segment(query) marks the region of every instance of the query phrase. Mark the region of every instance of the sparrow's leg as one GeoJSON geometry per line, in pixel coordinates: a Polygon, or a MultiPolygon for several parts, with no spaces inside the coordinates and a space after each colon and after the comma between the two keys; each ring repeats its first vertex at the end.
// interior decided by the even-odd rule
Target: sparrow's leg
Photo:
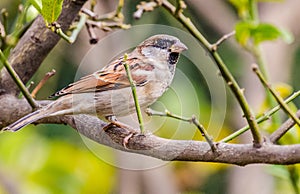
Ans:
{"type": "Polygon", "coordinates": [[[123,145],[126,149],[127,148],[126,144],[127,145],[129,140],[133,135],[138,134],[138,131],[133,128],[130,126],[118,121],[115,116],[111,115],[112,116],[107,116],[106,118],[110,123],[103,128],[104,131],[113,125],[118,127],[123,128],[129,131],[130,132],[129,135],[126,136],[123,140],[123,145]]]}
{"type": "Polygon", "coordinates": [[[132,127],[121,122],[117,120],[115,116],[107,116],[106,118],[110,123],[102,129],[104,129],[104,130],[108,129],[111,125],[114,125],[118,127],[126,129],[131,132],[133,133],[137,133],[137,130],[132,127]]]}

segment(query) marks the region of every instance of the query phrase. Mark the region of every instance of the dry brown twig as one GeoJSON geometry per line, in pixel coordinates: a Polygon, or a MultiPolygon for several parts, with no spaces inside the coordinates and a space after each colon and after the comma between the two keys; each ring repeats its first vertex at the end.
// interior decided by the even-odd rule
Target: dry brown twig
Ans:
{"type": "Polygon", "coordinates": [[[85,23],[90,39],[90,44],[95,44],[97,43],[99,39],[96,34],[93,28],[97,28],[104,31],[111,31],[115,28],[120,29],[128,29],[132,26],[124,23],[124,17],[122,13],[122,11],[124,4],[124,0],[119,0],[118,6],[117,6],[116,10],[106,14],[104,14],[100,16],[92,10],[94,10],[94,4],[93,6],[92,4],[90,9],[84,8],[81,9],[81,13],[85,14],[88,17],[85,23]]]}
{"type": "Polygon", "coordinates": [[[154,10],[154,8],[158,6],[158,3],[152,1],[148,2],[143,1],[135,7],[138,9],[134,12],[133,16],[135,19],[139,19],[141,18],[143,13],[146,12],[150,12],[154,10]]]}
{"type": "Polygon", "coordinates": [[[50,72],[47,72],[43,78],[33,90],[31,93],[31,95],[34,99],[36,96],[36,95],[38,92],[44,85],[49,79],[50,78],[56,74],[56,72],[53,68],[50,72]]]}

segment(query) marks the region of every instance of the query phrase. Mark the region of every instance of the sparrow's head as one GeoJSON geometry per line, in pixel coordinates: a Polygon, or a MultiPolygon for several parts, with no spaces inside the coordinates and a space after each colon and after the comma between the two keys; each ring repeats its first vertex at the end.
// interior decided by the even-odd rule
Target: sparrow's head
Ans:
{"type": "MultiPolygon", "coordinates": [[[[155,60],[159,60],[161,62],[167,62],[169,66],[170,65],[175,66],[179,58],[179,54],[183,51],[187,50],[187,47],[177,38],[173,36],[162,34],[159,35],[155,35],[150,37],[140,44],[137,48],[141,54],[149,58],[151,58],[155,60]]],[[[172,69],[174,68],[173,66],[172,69]]]]}

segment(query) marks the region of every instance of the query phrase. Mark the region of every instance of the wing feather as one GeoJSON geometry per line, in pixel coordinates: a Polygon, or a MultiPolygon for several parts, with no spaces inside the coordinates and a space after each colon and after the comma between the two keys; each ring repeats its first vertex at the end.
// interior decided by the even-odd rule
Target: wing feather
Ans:
{"type": "MultiPolygon", "coordinates": [[[[101,70],[89,75],[83,77],[79,80],[75,82],[70,84],[64,88],[49,97],[61,96],[73,93],[86,93],[93,92],[97,91],[98,92],[116,89],[122,89],[120,88],[130,87],[130,82],[129,84],[128,78],[123,65],[123,57],[119,58],[119,59],[108,65],[101,70]]],[[[131,57],[133,58],[128,58],[127,62],[130,66],[132,77],[134,81],[137,86],[141,86],[147,83],[147,75],[137,73],[138,70],[144,70],[148,71],[153,69],[153,66],[149,64],[145,65],[141,65],[141,60],[135,57],[131,57]]]]}

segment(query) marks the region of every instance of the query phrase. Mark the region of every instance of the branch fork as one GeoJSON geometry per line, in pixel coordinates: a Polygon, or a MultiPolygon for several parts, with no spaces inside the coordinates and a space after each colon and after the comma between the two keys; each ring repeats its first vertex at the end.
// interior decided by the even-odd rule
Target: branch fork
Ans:
{"type": "Polygon", "coordinates": [[[205,139],[209,145],[212,151],[214,152],[216,151],[216,147],[212,139],[209,135],[206,130],[203,126],[198,120],[195,115],[191,115],[193,116],[191,118],[187,118],[173,114],[169,111],[167,110],[166,109],[164,113],[162,112],[157,111],[150,109],[152,108],[147,108],[146,113],[149,116],[155,116],[168,117],[172,118],[186,122],[188,122],[194,124],[200,132],[201,134],[205,139]]]}

